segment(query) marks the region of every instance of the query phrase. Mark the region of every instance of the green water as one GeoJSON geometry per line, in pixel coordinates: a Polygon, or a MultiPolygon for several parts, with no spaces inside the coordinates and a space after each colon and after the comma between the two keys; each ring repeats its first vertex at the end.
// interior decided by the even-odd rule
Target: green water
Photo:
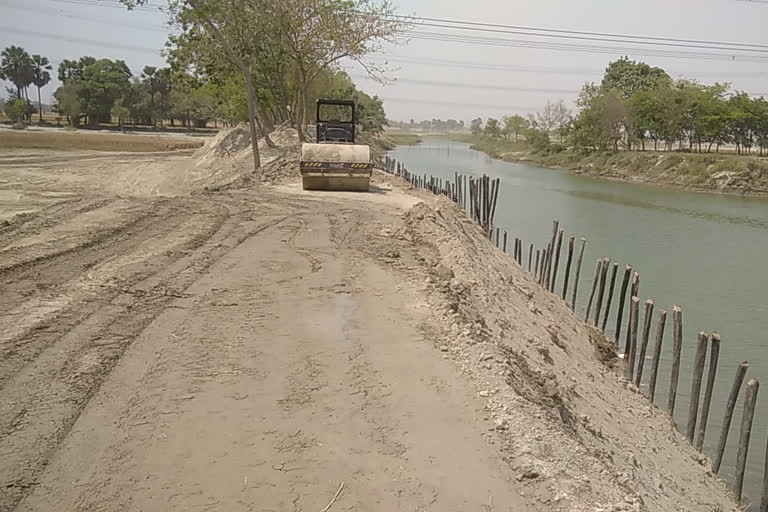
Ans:
{"type": "MultiPolygon", "coordinates": [[[[566,172],[495,160],[482,153],[470,150],[467,144],[429,138],[417,146],[400,146],[388,154],[406,165],[409,170],[452,179],[455,172],[478,176],[484,173],[502,180],[495,225],[524,241],[524,264],[527,268],[528,247],[531,242],[541,249],[551,238],[552,220],[558,218],[566,231],[563,246],[567,247],[567,235],[588,238],[581,274],[577,310],[583,315],[597,258],[609,258],[620,263],[618,282],[627,263],[640,273],[641,316],[645,299],[653,298],[656,305],[651,335],[653,340],[659,307],[668,310],[662,364],[658,378],[656,403],[666,408],[672,343],[672,305],[677,304],[683,308],[683,352],[675,420],[684,431],[690,393],[692,360],[698,331],[719,331],[722,338],[719,365],[704,450],[711,455],[719,435],[725,402],[739,361],[750,361],[747,377],[760,379],[768,373],[768,270],[768,200],[711,194],[692,193],[658,187],[611,182],[571,175],[566,172]]],[[[760,391],[748,462],[744,494],[759,500],[768,431],[768,388],[760,391]]],[[[732,483],[744,396],[743,388],[730,431],[729,442],[720,475],[732,483]]],[[[609,335],[612,339],[617,304],[615,299],[608,323],[609,335]]],[[[561,291],[563,272],[561,268],[557,289],[561,291]]]]}

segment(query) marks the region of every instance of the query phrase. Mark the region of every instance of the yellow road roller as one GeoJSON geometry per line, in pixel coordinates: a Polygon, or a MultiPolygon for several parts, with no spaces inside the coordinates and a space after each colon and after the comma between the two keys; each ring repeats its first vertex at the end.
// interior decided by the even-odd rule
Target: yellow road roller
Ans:
{"type": "Polygon", "coordinates": [[[355,144],[355,117],[356,109],[354,101],[344,100],[318,99],[316,106],[316,143],[303,143],[301,151],[300,170],[303,190],[368,191],[373,167],[370,156],[370,149],[368,145],[355,144]]]}

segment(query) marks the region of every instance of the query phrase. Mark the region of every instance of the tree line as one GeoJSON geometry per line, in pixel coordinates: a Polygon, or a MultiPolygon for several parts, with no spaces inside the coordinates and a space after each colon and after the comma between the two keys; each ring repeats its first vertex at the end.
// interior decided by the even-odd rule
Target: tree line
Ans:
{"type": "MultiPolygon", "coordinates": [[[[115,119],[121,124],[127,122],[149,124],[165,119],[185,125],[201,126],[211,120],[248,121],[253,140],[268,135],[277,123],[288,122],[297,127],[300,139],[307,140],[306,127],[316,99],[322,97],[355,99],[358,103],[358,122],[364,131],[380,132],[386,123],[382,100],[359,91],[340,66],[342,62],[355,62],[371,76],[380,80],[384,70],[368,58],[382,50],[384,43],[395,43],[408,24],[394,15],[394,6],[387,0],[169,0],[168,13],[177,32],[167,41],[167,67],[157,68],[148,66],[135,76],[123,60],[99,59],[87,56],[61,61],[57,75],[62,85],[54,93],[57,110],[73,124],[96,124],[115,119]]],[[[12,64],[13,71],[2,75],[18,87],[17,99],[24,99],[28,85],[26,67],[12,64]]],[[[146,0],[120,0],[130,9],[144,4],[146,0]]],[[[258,148],[254,145],[254,167],[260,167],[258,148]]],[[[12,46],[14,54],[24,50],[12,46]]]]}
{"type": "Polygon", "coordinates": [[[510,134],[517,136],[524,133],[526,138],[538,150],[549,150],[551,138],[556,135],[570,148],[584,152],[659,149],[698,152],[718,152],[723,145],[734,145],[738,154],[752,154],[756,148],[759,155],[768,154],[768,102],[764,97],[752,98],[745,92],[732,90],[729,83],[702,84],[688,79],[672,79],[664,69],[624,58],[609,63],[600,83],[585,83],[576,101],[578,111],[573,115],[562,101],[547,104],[543,110],[525,119],[520,116],[505,117],[502,124],[494,119],[488,119],[483,127],[482,119],[473,120],[471,127],[473,133],[500,137],[510,134]]]}
{"type": "MultiPolygon", "coordinates": [[[[116,122],[120,128],[126,123],[151,126],[167,121],[173,126],[204,128],[213,120],[234,123],[247,121],[247,110],[244,90],[235,77],[218,77],[214,80],[205,79],[180,70],[178,66],[157,67],[145,66],[138,75],[133,73],[124,61],[83,56],[79,58],[62,60],[57,69],[57,78],[62,85],[54,92],[54,110],[72,126],[93,125],[116,122]]],[[[14,88],[7,91],[9,98],[5,103],[6,113],[15,121],[29,120],[36,109],[39,113],[39,121],[43,120],[39,90],[50,82],[52,67],[47,58],[36,55],[30,56],[23,48],[11,46],[3,50],[0,65],[0,76],[13,84],[14,88]],[[38,108],[34,109],[29,99],[29,88],[33,85],[38,88],[38,108]]],[[[355,99],[358,103],[358,121],[363,131],[380,133],[386,123],[382,100],[359,91],[345,72],[328,69],[318,79],[318,85],[306,101],[313,103],[318,96],[355,99]]],[[[289,120],[273,103],[267,112],[267,123],[271,125],[289,120]]]]}
{"type": "Polygon", "coordinates": [[[465,122],[461,120],[450,119],[446,120],[439,119],[423,120],[418,122],[411,118],[408,122],[389,121],[388,125],[395,128],[414,130],[446,132],[459,131],[464,130],[465,126],[465,122]]]}

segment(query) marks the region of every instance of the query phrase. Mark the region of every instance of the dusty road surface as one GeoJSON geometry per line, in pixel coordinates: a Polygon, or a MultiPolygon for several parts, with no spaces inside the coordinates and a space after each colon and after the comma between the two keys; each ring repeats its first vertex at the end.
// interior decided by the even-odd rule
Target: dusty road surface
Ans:
{"type": "Polygon", "coordinates": [[[202,510],[315,511],[474,510],[481,511],[734,510],[720,483],[710,476],[662,415],[643,404],[597,353],[593,333],[491,247],[471,222],[440,200],[416,197],[383,177],[371,193],[304,193],[294,184],[271,187],[250,185],[201,188],[201,173],[188,154],[126,155],[8,152],[1,155],[0,242],[0,511],[77,511],[202,510]]]}

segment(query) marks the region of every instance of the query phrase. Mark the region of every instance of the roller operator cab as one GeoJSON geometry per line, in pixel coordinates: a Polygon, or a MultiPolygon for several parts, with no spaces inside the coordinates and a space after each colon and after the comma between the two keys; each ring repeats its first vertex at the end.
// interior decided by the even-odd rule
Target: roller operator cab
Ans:
{"type": "Polygon", "coordinates": [[[370,157],[369,146],[355,144],[356,133],[355,122],[356,107],[354,101],[319,99],[316,106],[316,143],[303,143],[300,164],[303,190],[368,191],[373,167],[370,157]]]}

